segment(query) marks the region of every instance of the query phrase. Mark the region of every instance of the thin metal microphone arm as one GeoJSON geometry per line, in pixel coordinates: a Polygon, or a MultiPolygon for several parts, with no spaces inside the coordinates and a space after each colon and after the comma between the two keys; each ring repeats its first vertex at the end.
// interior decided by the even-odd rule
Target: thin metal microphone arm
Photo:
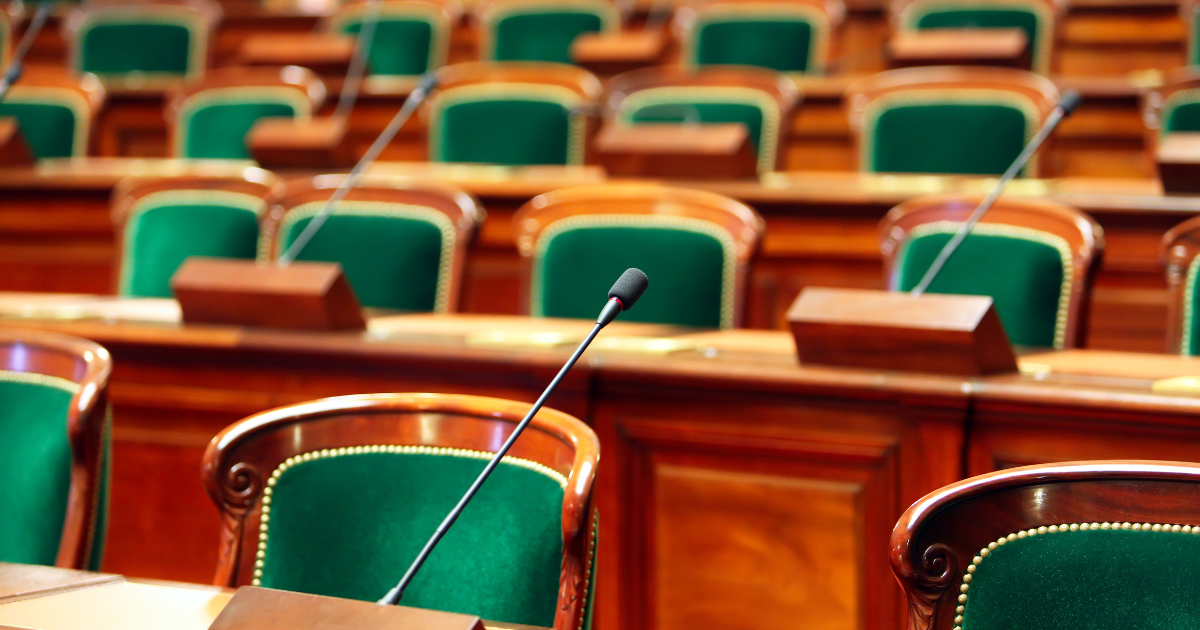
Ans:
{"type": "Polygon", "coordinates": [[[0,102],[6,96],[10,89],[19,79],[23,72],[24,60],[34,41],[42,29],[49,15],[53,3],[49,0],[43,0],[39,5],[37,11],[31,21],[29,26],[24,33],[11,62],[0,79],[0,102]]]}
{"type": "Polygon", "coordinates": [[[382,8],[383,0],[369,0],[366,16],[360,27],[351,64],[346,77],[333,118],[343,123],[347,120],[357,99],[382,8]]]}
{"type": "Polygon", "coordinates": [[[960,230],[947,242],[917,285],[910,293],[914,296],[920,296],[925,292],[952,254],[1003,192],[1009,183],[1023,167],[1065,116],[1065,111],[1061,105],[1054,109],[1041,128],[1005,172],[998,183],[967,219],[960,230]]]}

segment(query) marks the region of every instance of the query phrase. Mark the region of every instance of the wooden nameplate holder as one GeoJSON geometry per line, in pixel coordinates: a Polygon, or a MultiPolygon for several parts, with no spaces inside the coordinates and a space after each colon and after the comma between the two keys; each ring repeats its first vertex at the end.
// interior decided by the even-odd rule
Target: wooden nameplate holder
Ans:
{"type": "Polygon", "coordinates": [[[1159,142],[1155,152],[1156,161],[1164,192],[1168,194],[1194,194],[1200,192],[1200,133],[1172,132],[1163,136],[1159,142]]]}
{"type": "Polygon", "coordinates": [[[596,74],[607,75],[617,74],[639,68],[663,64],[666,47],[666,38],[660,30],[652,31],[629,31],[610,33],[588,33],[577,36],[570,47],[570,55],[573,62],[596,74]]]}
{"type": "Polygon", "coordinates": [[[239,589],[210,626],[210,630],[484,630],[479,617],[401,606],[386,606],[367,602],[245,586],[239,589]]]}
{"type": "Polygon", "coordinates": [[[184,323],[209,323],[303,330],[365,330],[365,321],[358,301],[338,264],[322,262],[293,262],[289,266],[261,265],[251,260],[192,257],[184,261],[171,280],[171,287],[180,305],[184,323]]]}
{"type": "Polygon", "coordinates": [[[250,35],[244,40],[238,51],[238,63],[244,66],[284,66],[293,65],[307,68],[320,75],[346,75],[353,57],[356,39],[351,36],[314,33],[260,33],[250,35]]]}
{"type": "Polygon", "coordinates": [[[810,287],[804,290],[789,309],[788,318],[801,364],[843,366],[973,376],[1017,371],[1015,355],[990,297],[936,294],[913,295],[900,292],[810,287]]]}
{"type": "Polygon", "coordinates": [[[352,166],[356,161],[351,144],[348,140],[345,120],[329,116],[302,121],[288,118],[276,117],[262,118],[253,125],[245,139],[251,155],[263,168],[309,168],[324,169],[352,166]]]}
{"type": "Polygon", "coordinates": [[[17,119],[13,117],[0,117],[0,167],[29,166],[34,164],[34,157],[21,131],[17,119]]]}
{"type": "Polygon", "coordinates": [[[892,68],[903,67],[941,65],[979,65],[1030,68],[1030,61],[1027,51],[1027,37],[1022,29],[1012,28],[980,29],[955,29],[948,28],[896,32],[887,44],[888,61],[892,68]]]}
{"type": "Polygon", "coordinates": [[[757,159],[746,126],[740,123],[701,124],[693,125],[682,123],[641,123],[634,125],[620,125],[609,122],[604,125],[593,141],[595,161],[603,166],[610,176],[627,177],[656,177],[682,179],[737,179],[757,177],[757,159]]]}

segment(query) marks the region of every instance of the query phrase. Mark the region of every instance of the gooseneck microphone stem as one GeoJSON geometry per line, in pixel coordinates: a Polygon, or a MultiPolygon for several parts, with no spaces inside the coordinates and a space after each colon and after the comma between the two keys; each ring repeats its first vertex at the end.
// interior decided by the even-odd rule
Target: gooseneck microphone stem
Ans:
{"type": "Polygon", "coordinates": [[[380,15],[383,0],[369,0],[365,18],[360,27],[351,63],[347,73],[333,118],[344,123],[349,117],[358,96],[362,80],[366,67],[380,15]]]}
{"type": "Polygon", "coordinates": [[[964,223],[959,231],[946,243],[915,288],[910,292],[914,296],[920,296],[926,291],[950,257],[1003,192],[1009,183],[1023,167],[1061,121],[1072,112],[1079,102],[1078,92],[1068,91],[1058,106],[1054,109],[1040,129],[1004,173],[997,184],[981,202],[964,223]]]}
{"type": "Polygon", "coordinates": [[[18,45],[11,62],[0,79],[0,103],[6,97],[11,88],[20,78],[24,69],[24,61],[34,41],[42,29],[50,13],[53,3],[49,0],[43,0],[39,5],[36,12],[18,45]]]}

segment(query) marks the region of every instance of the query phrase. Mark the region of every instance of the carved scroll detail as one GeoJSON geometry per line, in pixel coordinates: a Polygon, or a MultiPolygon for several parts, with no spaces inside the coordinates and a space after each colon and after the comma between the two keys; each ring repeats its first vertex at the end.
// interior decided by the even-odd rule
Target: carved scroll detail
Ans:
{"type": "Polygon", "coordinates": [[[251,507],[261,498],[263,487],[263,481],[261,473],[252,465],[245,463],[238,463],[230,468],[222,485],[222,493],[224,501],[230,506],[245,509],[251,507]]]}
{"type": "Polygon", "coordinates": [[[920,563],[916,566],[912,581],[914,588],[906,589],[909,608],[907,628],[911,630],[928,630],[932,625],[938,602],[958,573],[957,558],[948,546],[941,544],[933,544],[923,552],[920,563]]]}

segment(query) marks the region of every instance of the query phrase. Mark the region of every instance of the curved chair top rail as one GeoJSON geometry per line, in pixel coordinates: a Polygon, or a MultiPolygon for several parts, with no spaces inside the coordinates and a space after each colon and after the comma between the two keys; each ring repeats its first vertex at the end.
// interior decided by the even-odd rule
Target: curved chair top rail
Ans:
{"type": "Polygon", "coordinates": [[[667,215],[705,220],[719,225],[730,233],[734,239],[739,264],[745,264],[753,253],[756,245],[765,229],[764,221],[751,207],[727,197],[704,191],[647,184],[608,184],[569,188],[539,195],[522,206],[514,216],[513,221],[519,251],[524,258],[533,256],[541,233],[556,221],[579,215],[620,214],[667,215]]]}
{"type": "Polygon", "coordinates": [[[32,66],[24,69],[20,82],[13,88],[48,88],[68,90],[77,94],[87,103],[89,114],[93,118],[102,109],[106,99],[106,91],[99,79],[94,74],[86,73],[81,75],[72,73],[63,68],[32,66]]]}
{"type": "Polygon", "coordinates": [[[175,119],[186,100],[204,91],[233,88],[253,88],[257,87],[293,89],[307,97],[314,112],[325,100],[327,92],[324,82],[314,73],[308,69],[296,66],[286,66],[281,68],[258,67],[239,67],[218,69],[207,71],[202,79],[172,89],[168,102],[169,118],[175,119]]]}
{"type": "Polygon", "coordinates": [[[889,549],[891,565],[909,600],[909,630],[952,629],[959,589],[954,588],[971,559],[999,537],[1025,530],[1076,523],[1143,522],[1173,525],[1200,524],[1200,503],[1194,501],[1200,481],[1200,464],[1125,460],[1101,460],[1018,467],[977,476],[938,489],[913,504],[900,518],[892,533],[889,549]]]}
{"type": "Polygon", "coordinates": [[[784,121],[801,98],[793,80],[782,74],[768,69],[744,66],[725,66],[713,65],[692,71],[676,66],[663,66],[639,69],[619,74],[608,81],[601,101],[605,106],[606,115],[610,116],[620,109],[621,103],[633,93],[647,89],[667,87],[735,87],[756,89],[768,94],[777,103],[784,121]]]}
{"type": "Polygon", "coordinates": [[[209,0],[90,0],[71,12],[63,24],[63,31],[66,38],[72,41],[82,26],[99,16],[125,12],[136,12],[179,15],[190,14],[201,18],[210,31],[219,23],[223,15],[220,4],[209,0]]]}
{"type": "Polygon", "coordinates": [[[924,90],[936,91],[947,90],[1004,90],[1019,94],[1031,100],[1037,106],[1040,121],[1044,121],[1058,104],[1060,96],[1057,87],[1046,77],[1024,70],[1004,68],[941,66],[896,69],[883,72],[858,80],[847,87],[845,101],[847,105],[851,129],[856,133],[861,132],[864,112],[870,103],[891,93],[924,90]]]}
{"type": "Polygon", "coordinates": [[[1167,353],[1180,353],[1183,336],[1185,301],[1187,297],[1187,281],[1192,263],[1200,254],[1200,217],[1194,217],[1175,226],[1165,233],[1161,241],[1159,254],[1160,260],[1165,268],[1169,294],[1168,305],[1167,353]]]}
{"type": "Polygon", "coordinates": [[[547,62],[464,62],[443,67],[438,70],[439,88],[443,90],[470,85],[493,83],[527,83],[551,85],[567,88],[586,101],[595,101],[603,91],[600,81],[591,73],[577,66],[547,62]]]}
{"type": "Polygon", "coordinates": [[[155,193],[183,190],[205,190],[234,192],[266,198],[276,184],[274,173],[253,167],[247,167],[241,177],[225,177],[179,176],[143,178],[139,177],[126,178],[118,183],[114,190],[111,203],[114,223],[118,228],[125,223],[130,212],[141,199],[155,193]]]}
{"type": "MultiPolygon", "coordinates": [[[[112,361],[107,350],[94,342],[80,338],[51,332],[13,329],[0,331],[0,369],[19,372],[35,373],[71,381],[84,387],[93,384],[97,387],[103,387],[111,371],[112,361]]],[[[76,416],[86,413],[96,402],[96,392],[92,391],[85,396],[81,396],[71,411],[76,416]]]]}
{"type": "MultiPolygon", "coordinates": [[[[464,12],[462,4],[457,0],[383,0],[380,10],[384,14],[393,11],[409,9],[426,9],[431,8],[441,13],[451,27],[457,25],[464,12]]],[[[347,17],[355,17],[364,15],[371,0],[351,0],[343,3],[329,18],[323,21],[327,25],[337,22],[347,17]]]]}
{"type": "MultiPolygon", "coordinates": [[[[929,1],[931,0],[893,0],[888,7],[890,20],[894,27],[898,24],[898,20],[905,10],[911,5],[929,1]]],[[[1068,7],[1066,0],[1030,0],[1031,3],[1040,3],[1049,8],[1056,20],[1064,14],[1068,7]]],[[[1012,7],[1011,0],[965,0],[972,6],[986,5],[992,3],[1006,7],[1012,7]]]]}
{"type": "Polygon", "coordinates": [[[719,12],[738,5],[755,5],[768,8],[772,5],[779,5],[781,11],[799,5],[817,9],[823,12],[829,21],[831,27],[838,27],[844,20],[846,13],[846,7],[843,0],[713,0],[709,2],[681,6],[677,9],[673,29],[680,38],[685,38],[694,26],[697,19],[701,14],[712,11],[719,12]]]}

